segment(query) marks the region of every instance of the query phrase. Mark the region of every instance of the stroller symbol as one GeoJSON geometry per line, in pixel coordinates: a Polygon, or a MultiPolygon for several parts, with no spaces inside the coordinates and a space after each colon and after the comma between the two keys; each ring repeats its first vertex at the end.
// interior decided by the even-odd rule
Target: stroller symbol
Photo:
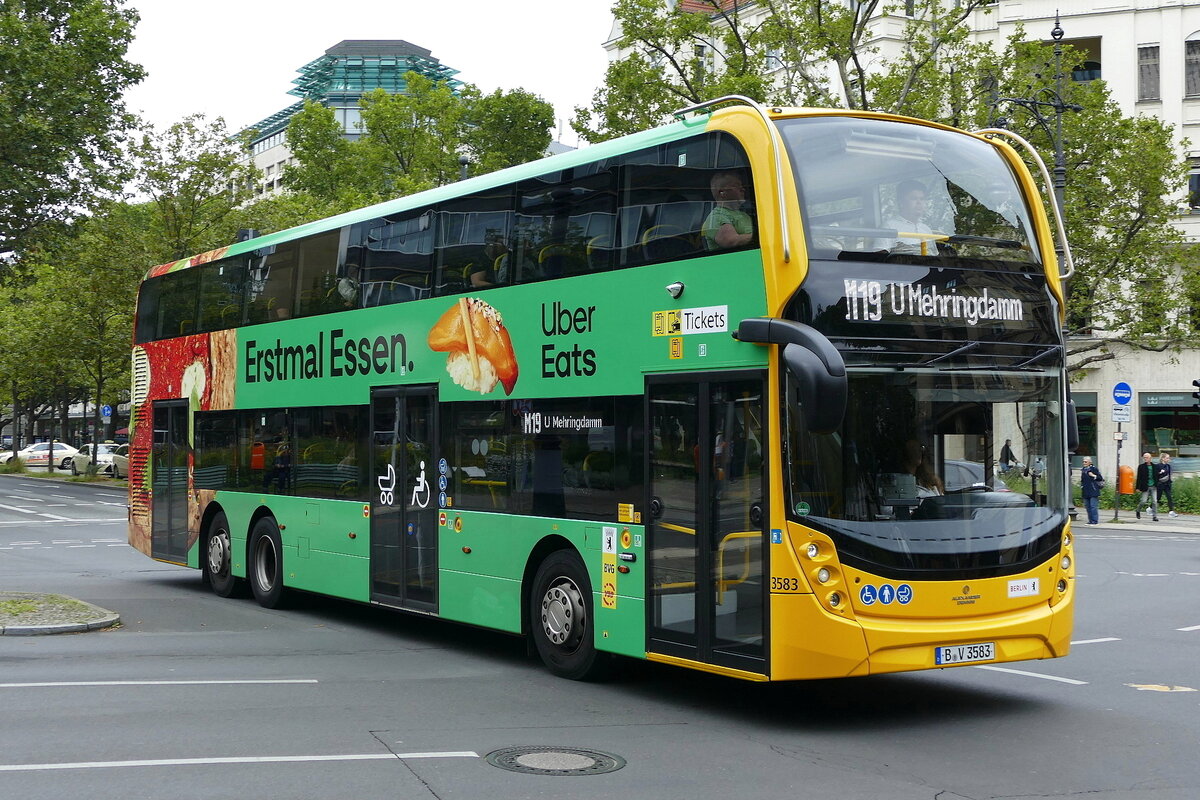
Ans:
{"type": "Polygon", "coordinates": [[[394,491],[396,483],[396,473],[393,465],[388,464],[386,474],[377,478],[378,485],[381,491],[379,496],[381,504],[389,506],[393,504],[394,500],[394,491]]]}

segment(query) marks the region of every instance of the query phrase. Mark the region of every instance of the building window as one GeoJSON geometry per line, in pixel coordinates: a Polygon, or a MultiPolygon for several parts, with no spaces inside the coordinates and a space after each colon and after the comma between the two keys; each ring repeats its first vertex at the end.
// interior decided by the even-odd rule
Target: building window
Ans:
{"type": "Polygon", "coordinates": [[[1188,203],[1192,214],[1200,213],[1200,159],[1193,158],[1189,175],[1189,196],[1188,203]]]}
{"type": "MultiPolygon", "coordinates": [[[[1200,459],[1200,413],[1191,407],[1193,400],[1188,392],[1175,393],[1139,393],[1140,407],[1140,451],[1155,454],[1166,452],[1179,459],[1200,459]]],[[[1175,463],[1176,469],[1192,471],[1198,462],[1189,460],[1183,464],[1175,463]]]]}
{"type": "Polygon", "coordinates": [[[1200,96],[1200,33],[1192,35],[1198,38],[1188,40],[1185,44],[1185,96],[1190,97],[1200,96]]]}
{"type": "Polygon", "coordinates": [[[1160,99],[1160,66],[1159,45],[1138,47],[1138,101],[1160,99]]]}

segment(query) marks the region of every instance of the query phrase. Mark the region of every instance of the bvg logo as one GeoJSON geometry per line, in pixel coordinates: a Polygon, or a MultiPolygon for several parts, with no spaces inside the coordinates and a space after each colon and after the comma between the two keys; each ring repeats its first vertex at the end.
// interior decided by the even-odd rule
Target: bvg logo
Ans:
{"type": "Polygon", "coordinates": [[[523,432],[526,434],[537,434],[542,432],[542,414],[539,412],[525,412],[523,415],[523,432]]]}

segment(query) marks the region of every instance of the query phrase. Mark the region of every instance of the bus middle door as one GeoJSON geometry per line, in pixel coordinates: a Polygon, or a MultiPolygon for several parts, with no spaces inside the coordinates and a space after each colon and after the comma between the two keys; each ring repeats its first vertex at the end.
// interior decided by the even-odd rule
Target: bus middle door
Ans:
{"type": "Polygon", "coordinates": [[[371,440],[372,482],[370,570],[371,576],[371,599],[376,602],[420,611],[437,611],[437,519],[438,515],[435,412],[437,405],[435,387],[385,387],[372,390],[371,411],[371,440]]]}

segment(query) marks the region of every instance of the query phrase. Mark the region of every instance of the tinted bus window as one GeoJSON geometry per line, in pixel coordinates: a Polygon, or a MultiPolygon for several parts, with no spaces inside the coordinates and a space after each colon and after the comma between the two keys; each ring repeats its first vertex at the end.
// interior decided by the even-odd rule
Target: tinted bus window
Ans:
{"type": "Polygon", "coordinates": [[[506,284],[510,279],[511,240],[513,215],[511,187],[501,187],[442,204],[438,210],[437,285],[439,294],[448,295],[506,284]]]}
{"type": "Polygon", "coordinates": [[[200,304],[198,333],[234,327],[242,324],[245,283],[247,275],[246,260],[240,257],[220,260],[198,268],[200,287],[200,304]]]}
{"type": "Polygon", "coordinates": [[[364,225],[365,240],[360,244],[358,278],[361,306],[376,306],[419,299],[429,296],[432,287],[434,212],[430,209],[416,209],[372,220],[364,225]]]}
{"type": "Polygon", "coordinates": [[[345,309],[345,304],[338,293],[337,273],[342,235],[338,229],[302,239],[298,244],[297,284],[299,293],[298,300],[298,316],[307,316],[345,309]]]}

